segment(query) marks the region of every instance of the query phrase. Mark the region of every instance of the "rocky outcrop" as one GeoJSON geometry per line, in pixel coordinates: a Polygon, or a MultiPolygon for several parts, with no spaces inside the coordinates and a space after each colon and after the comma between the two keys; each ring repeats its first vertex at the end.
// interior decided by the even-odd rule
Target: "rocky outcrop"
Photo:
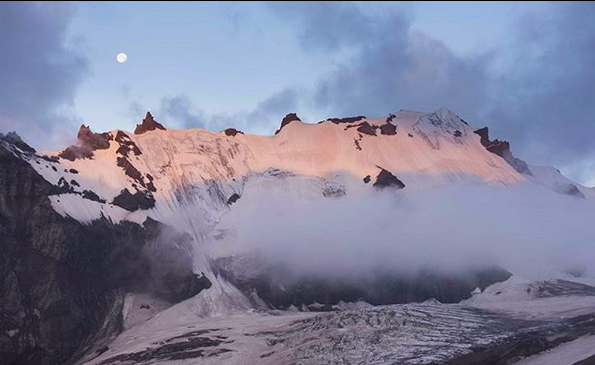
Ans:
{"type": "Polygon", "coordinates": [[[78,132],[77,137],[83,146],[87,147],[92,150],[104,149],[108,149],[110,146],[110,140],[112,140],[112,136],[108,133],[95,133],[91,131],[90,127],[83,124],[80,128],[78,132]]]}
{"type": "Polygon", "coordinates": [[[110,141],[113,139],[110,133],[95,133],[87,126],[82,124],[77,135],[79,143],[68,147],[59,153],[58,157],[72,161],[77,159],[92,158],[95,150],[102,150],[110,148],[110,141]]]}
{"type": "Polygon", "coordinates": [[[373,126],[371,125],[367,122],[363,122],[357,127],[357,131],[363,134],[371,135],[372,136],[376,136],[376,132],[377,126],[373,126]]]}
{"type": "Polygon", "coordinates": [[[80,158],[92,158],[94,155],[92,150],[86,147],[79,146],[73,145],[60,152],[58,155],[59,157],[67,160],[74,161],[80,158]]]}
{"type": "MultiPolygon", "coordinates": [[[[237,135],[238,134],[244,134],[243,132],[238,130],[234,128],[226,128],[224,132],[226,136],[231,136],[233,137],[237,135]]],[[[277,131],[276,133],[278,133],[277,131]]]]}
{"type": "Polygon", "coordinates": [[[127,134],[119,130],[116,135],[115,140],[119,145],[119,147],[116,152],[117,153],[127,158],[129,154],[131,152],[136,156],[143,154],[138,147],[135,142],[133,142],[127,134]]]}
{"type": "Polygon", "coordinates": [[[275,135],[279,133],[285,126],[294,121],[301,121],[301,120],[297,115],[296,113],[288,113],[283,119],[281,123],[280,127],[275,133],[275,135]]]}
{"type": "Polygon", "coordinates": [[[480,129],[473,131],[480,136],[480,142],[488,151],[497,155],[501,157],[519,173],[528,175],[532,176],[533,175],[528,166],[526,162],[520,159],[514,157],[511,151],[509,142],[505,141],[500,141],[497,139],[492,141],[489,137],[489,131],[488,126],[480,129]]]}
{"type": "Polygon", "coordinates": [[[240,199],[240,195],[237,194],[237,193],[233,193],[229,198],[228,197],[227,204],[230,205],[234,203],[238,200],[240,199]]]}
{"type": "Polygon", "coordinates": [[[142,191],[138,191],[133,194],[127,189],[123,189],[118,196],[113,199],[112,204],[120,207],[124,209],[132,212],[136,211],[140,209],[143,210],[153,208],[155,205],[155,200],[152,196],[147,193],[142,191]]]}
{"type": "MultiPolygon", "coordinates": [[[[324,307],[328,308],[340,302],[354,302],[362,300],[373,305],[381,305],[424,301],[433,298],[443,303],[455,303],[470,297],[473,290],[478,287],[484,289],[491,284],[508,279],[511,275],[508,271],[495,267],[491,267],[479,270],[471,270],[457,274],[448,274],[425,270],[415,273],[378,272],[372,273],[361,280],[333,278],[304,273],[297,278],[279,266],[268,267],[255,276],[235,275],[234,258],[223,258],[216,262],[219,273],[247,294],[255,292],[271,307],[279,309],[287,309],[293,305],[298,308],[318,303],[319,310],[324,307]]],[[[243,257],[240,262],[244,264],[251,258],[243,257]]],[[[258,260],[252,264],[263,266],[262,262],[258,260]]]]}
{"type": "Polygon", "coordinates": [[[157,222],[148,220],[142,225],[124,221],[116,225],[103,218],[84,225],[68,217],[63,217],[54,211],[48,196],[59,193],[60,189],[44,180],[30,165],[0,143],[0,357],[2,364],[37,365],[50,365],[75,362],[78,348],[92,349],[95,342],[121,330],[119,315],[123,303],[122,294],[127,291],[147,292],[171,300],[182,300],[209,286],[208,279],[192,274],[192,260],[181,247],[188,244],[188,236],[168,233],[166,241],[161,233],[166,227],[157,222]]]}
{"type": "Polygon", "coordinates": [[[341,124],[345,123],[349,124],[354,123],[361,120],[367,118],[364,116],[357,116],[355,117],[335,118],[329,118],[325,121],[328,121],[337,124],[341,124]]]}
{"type": "Polygon", "coordinates": [[[389,121],[387,120],[388,121],[384,124],[380,126],[380,130],[382,135],[396,135],[397,133],[397,127],[389,121]]]}
{"type": "Polygon", "coordinates": [[[158,129],[163,130],[167,129],[161,124],[155,120],[150,112],[147,112],[146,116],[143,120],[141,124],[137,124],[135,129],[134,134],[138,135],[143,134],[149,131],[153,131],[158,129]]]}
{"type": "Polygon", "coordinates": [[[402,189],[406,186],[403,182],[390,172],[384,169],[379,167],[381,171],[377,176],[375,183],[372,185],[377,188],[393,187],[397,189],[402,189]]]}

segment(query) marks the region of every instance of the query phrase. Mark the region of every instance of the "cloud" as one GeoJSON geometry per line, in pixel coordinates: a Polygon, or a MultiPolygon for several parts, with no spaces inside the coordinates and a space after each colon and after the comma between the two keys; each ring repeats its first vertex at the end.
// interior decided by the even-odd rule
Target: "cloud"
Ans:
{"type": "Polygon", "coordinates": [[[573,175],[584,180],[595,177],[592,171],[595,148],[592,137],[595,133],[595,74],[592,69],[595,62],[595,3],[591,2],[552,3],[553,9],[546,17],[529,13],[519,19],[513,34],[517,35],[505,54],[506,68],[495,76],[491,85],[491,99],[487,104],[486,115],[502,136],[510,135],[515,142],[515,148],[532,160],[541,163],[568,166],[573,175]]]}
{"type": "Polygon", "coordinates": [[[189,97],[185,95],[177,95],[175,96],[166,96],[161,99],[160,108],[160,115],[164,118],[172,118],[172,119],[182,123],[185,128],[194,127],[207,128],[204,114],[201,110],[196,111],[189,97]]]}
{"type": "Polygon", "coordinates": [[[595,207],[589,202],[553,192],[541,187],[529,183],[512,188],[493,187],[476,184],[463,184],[404,194],[387,191],[373,191],[350,193],[343,197],[312,200],[295,198],[296,191],[251,191],[236,203],[233,210],[222,219],[222,228],[235,228],[236,233],[228,236],[236,246],[249,252],[259,252],[265,260],[274,265],[283,265],[295,272],[342,277],[353,274],[364,275],[376,271],[414,272],[421,269],[432,269],[436,271],[457,272],[495,264],[500,265],[519,275],[537,275],[552,271],[578,267],[595,267],[595,230],[589,222],[595,211],[595,207]]]}
{"type": "MultiPolygon", "coordinates": [[[[297,92],[292,89],[285,89],[273,94],[262,101],[253,110],[231,113],[219,113],[209,114],[202,109],[194,105],[190,98],[186,95],[167,96],[161,99],[160,109],[155,116],[166,122],[171,121],[185,128],[192,128],[197,127],[212,130],[221,130],[231,126],[241,129],[248,130],[253,133],[271,134],[286,114],[296,109],[298,102],[297,92]]],[[[142,110],[136,102],[131,105],[135,113],[142,115],[142,110]]]]}
{"type": "Polygon", "coordinates": [[[297,24],[296,29],[300,29],[298,36],[302,47],[308,51],[323,51],[327,52],[344,48],[351,50],[345,60],[337,65],[336,69],[321,79],[313,93],[315,105],[331,114],[349,115],[362,114],[378,116],[401,109],[432,110],[445,106],[466,117],[476,117],[486,93],[486,56],[463,58],[456,56],[442,43],[423,34],[411,31],[411,21],[401,9],[388,8],[381,14],[365,12],[355,3],[324,2],[302,4],[276,3],[270,6],[275,13],[297,24]]]}
{"type": "Polygon", "coordinates": [[[87,73],[88,67],[86,58],[68,47],[67,29],[74,13],[73,5],[68,3],[14,2],[0,2],[0,43],[3,47],[0,63],[0,130],[15,130],[27,139],[46,140],[49,132],[65,128],[76,119],[71,110],[76,90],[87,73]]]}

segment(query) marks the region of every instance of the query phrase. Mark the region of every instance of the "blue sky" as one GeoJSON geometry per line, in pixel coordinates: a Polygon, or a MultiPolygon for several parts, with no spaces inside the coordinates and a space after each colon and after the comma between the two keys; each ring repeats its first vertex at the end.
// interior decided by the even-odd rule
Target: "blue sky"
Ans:
{"type": "MultiPolygon", "coordinates": [[[[76,113],[87,123],[91,123],[95,129],[132,128],[142,115],[141,109],[157,109],[163,96],[186,95],[203,110],[210,113],[231,113],[249,110],[271,95],[288,87],[311,89],[320,77],[332,70],[344,55],[309,52],[300,47],[295,27],[276,16],[263,3],[197,3],[87,2],[77,4],[76,14],[69,29],[70,37],[78,40],[90,63],[92,73],[81,86],[75,100],[76,113]],[[119,51],[127,53],[130,59],[124,64],[118,64],[114,58],[119,51]],[[131,107],[135,102],[138,108],[131,107]]],[[[362,10],[370,12],[382,12],[385,7],[398,8],[413,19],[411,30],[423,32],[446,43],[455,53],[465,55],[488,51],[502,42],[506,42],[507,32],[516,13],[526,5],[512,2],[471,3],[463,2],[437,2],[433,3],[419,3],[361,4],[362,10]]],[[[314,110],[303,110],[302,114],[323,118],[314,110]]],[[[394,105],[395,110],[408,106],[394,105]]]]}
{"type": "Polygon", "coordinates": [[[198,127],[219,130],[232,125],[250,133],[272,134],[285,114],[294,111],[306,121],[315,122],[326,117],[352,114],[378,116],[404,108],[427,111],[446,106],[477,127],[489,125],[493,137],[511,140],[513,152],[532,163],[554,165],[581,182],[595,184],[595,146],[589,137],[595,133],[595,74],[590,70],[595,59],[595,3],[507,2],[335,2],[331,3],[125,2],[21,3],[4,1],[0,5],[0,50],[6,56],[0,60],[0,129],[15,130],[40,149],[59,148],[71,141],[81,123],[90,124],[94,130],[133,129],[148,109],[168,127],[198,127]],[[117,52],[128,53],[128,61],[122,65],[116,62],[117,52]]]}

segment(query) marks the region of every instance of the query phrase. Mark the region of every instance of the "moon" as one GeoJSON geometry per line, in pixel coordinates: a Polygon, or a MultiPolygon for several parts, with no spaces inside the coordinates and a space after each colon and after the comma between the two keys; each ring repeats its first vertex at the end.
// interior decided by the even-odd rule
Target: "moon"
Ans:
{"type": "Polygon", "coordinates": [[[119,63],[125,63],[127,61],[128,57],[126,53],[120,52],[122,53],[118,53],[116,58],[119,63]]]}

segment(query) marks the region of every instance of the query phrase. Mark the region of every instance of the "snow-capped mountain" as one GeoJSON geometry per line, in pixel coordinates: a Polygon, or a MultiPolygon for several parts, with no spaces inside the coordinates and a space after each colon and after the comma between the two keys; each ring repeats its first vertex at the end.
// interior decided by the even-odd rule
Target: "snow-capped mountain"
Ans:
{"type": "MultiPolygon", "coordinates": [[[[475,286],[483,289],[510,276],[507,271],[493,266],[453,273],[424,270],[410,278],[382,273],[367,279],[362,287],[339,281],[321,282],[319,277],[285,280],[286,270],[266,262],[238,239],[240,222],[274,201],[308,201],[327,206],[347,197],[364,197],[371,192],[387,192],[397,197],[462,183],[510,189],[522,184],[564,195],[569,199],[592,200],[595,191],[567,179],[555,168],[533,166],[513,156],[508,142],[491,139],[487,128],[474,128],[446,108],[429,113],[402,111],[380,118],[357,117],[328,119],[315,124],[302,122],[296,114],[287,114],[274,136],[249,135],[232,128],[217,133],[200,129],[174,130],[156,121],[149,112],[133,133],[117,130],[97,134],[85,125],[79,129],[77,144],[56,152],[37,152],[13,134],[0,137],[2,196],[0,200],[0,232],[4,237],[2,297],[6,319],[0,324],[5,333],[0,346],[13,363],[72,363],[104,353],[116,333],[138,326],[160,326],[159,316],[179,315],[180,311],[195,318],[240,316],[254,310],[300,310],[306,322],[312,321],[310,311],[330,310],[362,304],[364,313],[371,304],[392,304],[436,298],[443,302],[455,302],[468,297],[475,286]],[[59,346],[58,331],[70,345],[59,346]],[[45,277],[50,278],[46,284],[37,283],[45,277]]],[[[470,328],[481,327],[482,316],[465,307],[454,310],[469,313],[470,328]]],[[[365,313],[374,321],[400,317],[380,309],[365,313]]],[[[345,313],[332,320],[335,328],[355,314],[345,313]]],[[[121,358],[122,363],[134,363],[150,359],[121,358]]],[[[138,351],[151,336],[126,351],[138,351]]],[[[414,320],[427,315],[422,305],[414,320]]],[[[484,334],[491,339],[501,337],[503,332],[484,334]]],[[[210,341],[226,343],[224,335],[210,341]]],[[[436,361],[449,358],[446,354],[429,360],[436,361]]],[[[426,303],[431,313],[435,304],[426,303]]]]}

